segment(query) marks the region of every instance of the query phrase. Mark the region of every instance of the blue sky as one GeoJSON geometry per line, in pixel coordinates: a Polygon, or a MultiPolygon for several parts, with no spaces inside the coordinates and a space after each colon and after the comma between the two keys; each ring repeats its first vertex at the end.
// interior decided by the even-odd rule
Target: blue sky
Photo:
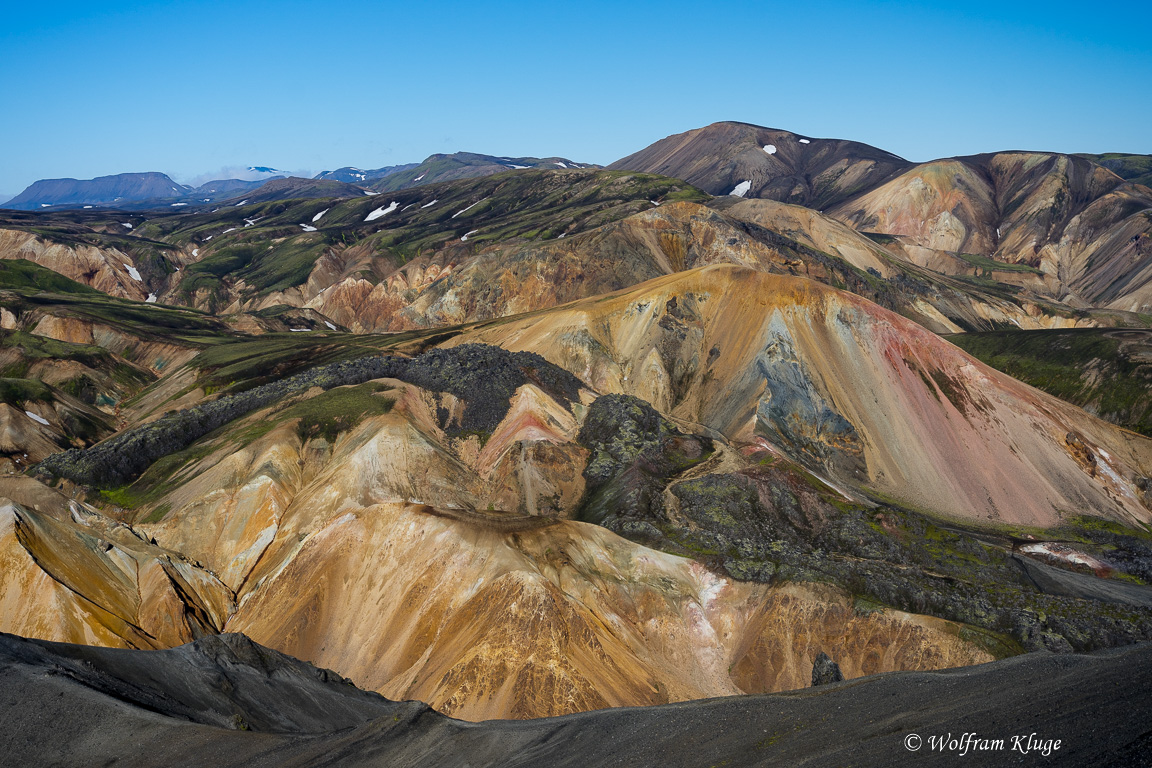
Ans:
{"type": "Polygon", "coordinates": [[[721,120],[738,120],[820,136],[861,140],[915,160],[1003,149],[1152,153],[1152,3],[872,2],[634,2],[528,3],[340,2],[334,8],[318,2],[5,3],[0,39],[0,87],[6,114],[0,121],[0,200],[39,178],[160,170],[183,181],[224,168],[254,164],[313,173],[347,164],[367,168],[421,160],[431,153],[464,150],[506,155],[564,156],[583,162],[608,163],[667,135],[721,120]]]}

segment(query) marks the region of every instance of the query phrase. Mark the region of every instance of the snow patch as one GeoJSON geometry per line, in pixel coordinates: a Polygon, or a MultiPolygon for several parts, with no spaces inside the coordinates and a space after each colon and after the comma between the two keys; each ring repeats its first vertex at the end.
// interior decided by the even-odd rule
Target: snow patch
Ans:
{"type": "Polygon", "coordinates": [[[800,142],[798,143],[806,144],[810,144],[810,140],[802,138],[801,138],[797,140],[800,142]]]}
{"type": "Polygon", "coordinates": [[[199,249],[193,249],[192,254],[194,258],[198,257],[199,249]]]}
{"type": "Polygon", "coordinates": [[[461,237],[461,241],[463,242],[468,240],[469,236],[481,231],[477,229],[470,231],[461,237]]]}
{"type": "Polygon", "coordinates": [[[1019,548],[1022,552],[1044,556],[1070,563],[1084,565],[1094,569],[1100,569],[1105,566],[1097,559],[1058,542],[1047,542],[1043,543],[1026,545],[1019,548]]]}
{"type": "Polygon", "coordinates": [[[125,222],[121,225],[129,229],[133,229],[133,225],[131,223],[125,222]]]}
{"type": "Polygon", "coordinates": [[[518,165],[514,164],[508,164],[508,167],[512,169],[525,169],[529,167],[529,166],[518,165]]]}
{"type": "Polygon", "coordinates": [[[211,235],[208,235],[210,236],[205,237],[204,242],[208,242],[209,241],[215,236],[211,235]]]}
{"type": "Polygon", "coordinates": [[[303,223],[298,226],[301,226],[305,232],[313,232],[317,231],[317,228],[303,223]]]}
{"type": "Polygon", "coordinates": [[[398,202],[394,201],[389,206],[377,208],[368,214],[364,221],[366,222],[375,220],[396,210],[399,206],[398,202]]]}
{"type": "Polygon", "coordinates": [[[764,151],[769,154],[775,154],[777,150],[775,145],[769,144],[763,147],[764,151]]]}
{"type": "Polygon", "coordinates": [[[231,228],[224,230],[225,231],[221,234],[225,234],[236,230],[238,228],[231,228]]]}
{"type": "Polygon", "coordinates": [[[414,182],[422,180],[427,175],[427,171],[426,171],[418,177],[413,180],[414,182]]]}
{"type": "Polygon", "coordinates": [[[171,204],[171,207],[176,207],[185,206],[188,204],[183,202],[177,202],[179,203],[175,203],[171,204]]]}
{"type": "Polygon", "coordinates": [[[331,322],[326,320],[325,323],[330,329],[334,331],[338,330],[337,326],[332,323],[331,322]]]}
{"type": "Polygon", "coordinates": [[[248,200],[244,200],[234,205],[236,206],[233,207],[237,207],[242,206],[248,203],[248,200]]]}
{"type": "Polygon", "coordinates": [[[435,199],[430,202],[426,204],[421,206],[421,209],[425,209],[430,207],[436,204],[439,200],[435,199]]]}
{"type": "Polygon", "coordinates": [[[154,293],[150,293],[146,299],[145,303],[155,304],[157,301],[157,295],[154,293]]]}
{"type": "Polygon", "coordinates": [[[292,332],[309,332],[313,329],[307,328],[290,328],[289,330],[292,332]]]}
{"type": "Polygon", "coordinates": [[[86,205],[82,207],[85,209],[90,209],[94,207],[91,205],[86,205]]]}
{"type": "Polygon", "coordinates": [[[40,204],[40,207],[43,208],[51,207],[52,204],[40,204]]]}
{"type": "Polygon", "coordinates": [[[138,282],[142,282],[141,276],[137,269],[132,265],[127,266],[127,270],[131,278],[138,282]]]}
{"type": "Polygon", "coordinates": [[[562,168],[566,168],[568,167],[565,163],[557,161],[554,164],[562,168]]]}
{"type": "Polygon", "coordinates": [[[25,410],[25,414],[30,418],[39,423],[46,426],[50,425],[49,421],[36,414],[32,413],[31,411],[25,410]]]}
{"type": "Polygon", "coordinates": [[[743,197],[750,191],[751,185],[751,180],[745,180],[737,185],[729,194],[731,196],[743,197]]]}
{"type": "Polygon", "coordinates": [[[312,222],[314,223],[320,220],[330,209],[324,209],[318,213],[312,218],[312,222]]]}
{"type": "Polygon", "coordinates": [[[480,200],[455,213],[451,218],[455,218],[459,216],[477,205],[488,198],[484,198],[480,200]]]}
{"type": "Polygon", "coordinates": [[[658,201],[654,200],[650,200],[649,202],[654,205],[657,206],[661,205],[660,204],[658,201]]]}

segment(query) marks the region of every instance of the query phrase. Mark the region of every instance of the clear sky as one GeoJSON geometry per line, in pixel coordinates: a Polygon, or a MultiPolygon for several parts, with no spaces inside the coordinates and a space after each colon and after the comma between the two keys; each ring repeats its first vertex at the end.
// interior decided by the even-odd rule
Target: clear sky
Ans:
{"type": "Polygon", "coordinates": [[[361,2],[20,2],[5,0],[0,36],[0,200],[39,178],[92,176],[131,171],[161,170],[184,182],[231,166],[260,165],[312,173],[346,165],[370,168],[421,160],[431,153],[463,150],[503,155],[558,156],[606,164],[667,135],[723,120],[739,120],[818,136],[861,140],[915,160],[1004,149],[1152,153],[1152,2],[837,2],[678,2],[361,2]]]}

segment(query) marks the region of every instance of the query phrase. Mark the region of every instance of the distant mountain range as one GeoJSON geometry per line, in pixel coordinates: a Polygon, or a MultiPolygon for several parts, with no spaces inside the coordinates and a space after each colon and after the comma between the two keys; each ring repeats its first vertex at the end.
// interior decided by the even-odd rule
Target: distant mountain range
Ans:
{"type": "Polygon", "coordinates": [[[36,181],[7,203],[9,208],[28,210],[58,206],[75,207],[85,205],[114,207],[118,202],[148,199],[165,199],[185,196],[191,188],[180,185],[165,174],[157,172],[129,173],[98,177],[90,180],[64,179],[48,179],[36,181]]]}
{"type": "MultiPolygon", "coordinates": [[[[270,167],[252,166],[246,170],[261,175],[256,180],[218,179],[194,187],[180,184],[161,172],[125,173],[88,180],[66,179],[39,180],[2,206],[17,210],[97,207],[138,210],[208,206],[235,200],[261,189],[267,182],[286,179],[287,174],[270,167]]],[[[295,183],[274,185],[258,194],[260,200],[318,197],[346,197],[363,195],[366,191],[391,191],[443,181],[484,176],[511,170],[530,168],[595,168],[599,166],[571,161],[565,158],[501,157],[461,152],[452,154],[434,154],[420,164],[412,163],[367,170],[351,167],[322,172],[310,180],[295,177],[295,183]],[[330,182],[347,186],[307,185],[305,181],[330,182]]]]}
{"type": "Polygon", "coordinates": [[[364,184],[391,174],[417,167],[416,162],[393,166],[388,166],[376,169],[366,170],[353,167],[345,167],[330,171],[324,171],[318,174],[314,178],[320,180],[331,180],[354,184],[364,184]]]}

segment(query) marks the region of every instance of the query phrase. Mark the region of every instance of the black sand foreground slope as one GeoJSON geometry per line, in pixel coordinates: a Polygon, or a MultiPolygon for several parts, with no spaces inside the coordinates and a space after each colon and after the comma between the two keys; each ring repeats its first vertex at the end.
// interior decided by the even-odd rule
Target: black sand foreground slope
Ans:
{"type": "Polygon", "coordinates": [[[0,764],[25,766],[470,766],[735,766],[1050,765],[1136,767],[1152,760],[1152,643],[1087,655],[1031,654],[980,666],[933,673],[892,673],[783,694],[732,697],[656,707],[604,710],[544,720],[467,723],[447,718],[416,702],[397,703],[360,690],[338,676],[255,644],[242,635],[213,636],[166,651],[129,651],[51,643],[0,634],[0,764]],[[950,734],[957,741],[940,752],[933,738],[950,734]]]}

